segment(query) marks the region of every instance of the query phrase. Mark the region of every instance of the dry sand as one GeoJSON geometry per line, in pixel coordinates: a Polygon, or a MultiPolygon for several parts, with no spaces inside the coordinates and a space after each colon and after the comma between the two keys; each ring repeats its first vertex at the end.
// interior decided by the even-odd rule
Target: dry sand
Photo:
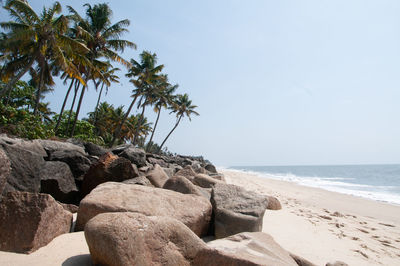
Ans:
{"type": "Polygon", "coordinates": [[[281,202],[283,209],[276,211],[267,210],[264,217],[263,231],[272,235],[279,244],[289,251],[305,258],[318,265],[324,265],[328,262],[337,260],[345,262],[351,265],[400,265],[400,206],[391,205],[361,198],[314,188],[302,186],[289,182],[267,179],[251,174],[223,169],[227,183],[238,185],[262,194],[276,196],[281,202]]]}
{"type": "MultiPolygon", "coordinates": [[[[255,175],[242,173],[237,171],[223,170],[227,182],[238,185],[262,194],[276,196],[281,202],[284,209],[276,211],[267,210],[264,219],[263,231],[272,235],[279,244],[292,253],[299,255],[319,265],[323,265],[330,261],[340,260],[352,265],[400,265],[400,207],[351,196],[308,187],[300,186],[293,183],[262,178],[255,175]]],[[[68,266],[77,265],[91,265],[89,251],[82,231],[59,236],[46,246],[28,255],[8,252],[0,252],[0,265],[13,266],[31,265],[35,266],[58,265],[68,266]]]]}

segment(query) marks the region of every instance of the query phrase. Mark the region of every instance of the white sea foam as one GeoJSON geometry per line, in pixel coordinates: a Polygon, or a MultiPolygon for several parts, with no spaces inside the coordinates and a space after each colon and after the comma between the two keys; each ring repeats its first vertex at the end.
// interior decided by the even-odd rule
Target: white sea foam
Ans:
{"type": "Polygon", "coordinates": [[[220,167],[221,170],[225,169],[230,171],[241,172],[252,174],[265,178],[293,182],[300,185],[324,189],[330,191],[346,194],[389,203],[400,205],[400,195],[389,191],[397,187],[392,186],[373,186],[365,184],[358,184],[347,182],[345,181],[354,180],[353,178],[333,177],[300,177],[293,174],[274,174],[254,171],[246,170],[240,170],[222,167],[220,167]]]}

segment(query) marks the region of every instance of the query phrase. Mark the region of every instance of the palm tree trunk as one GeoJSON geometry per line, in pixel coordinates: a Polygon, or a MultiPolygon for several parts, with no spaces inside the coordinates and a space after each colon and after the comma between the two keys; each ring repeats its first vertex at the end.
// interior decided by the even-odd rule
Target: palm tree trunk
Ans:
{"type": "MultiPolygon", "coordinates": [[[[77,108],[75,117],[72,129],[70,135],[71,138],[74,134],[74,130],[75,132],[76,125],[78,118],[81,106],[83,98],[85,92],[86,86],[84,86],[83,85],[82,90],[79,100],[77,108]]],[[[87,84],[86,81],[85,83],[87,84]]]]}
{"type": "Polygon", "coordinates": [[[180,122],[182,117],[183,117],[183,113],[179,118],[177,122],[173,128],[167,136],[162,143],[159,148],[159,152],[161,151],[163,146],[169,137],[175,129],[176,129],[180,122]]]}
{"type": "Polygon", "coordinates": [[[94,126],[96,126],[97,120],[98,107],[100,102],[101,97],[104,86],[104,83],[102,83],[102,86],[100,91],[99,94],[97,102],[95,109],[94,118],[94,126]]]}
{"type": "Polygon", "coordinates": [[[44,71],[42,68],[41,70],[39,84],[36,94],[35,105],[33,113],[35,116],[37,115],[40,102],[41,92],[43,86],[44,80],[44,71]]]}
{"type": "Polygon", "coordinates": [[[71,81],[70,85],[68,89],[62,105],[57,122],[55,127],[54,131],[56,134],[59,127],[61,121],[65,106],[71,90],[72,90],[72,88],[73,84],[75,80],[74,77],[71,81]]]}
{"type": "Polygon", "coordinates": [[[81,83],[80,82],[75,85],[75,87],[74,96],[69,113],[68,117],[67,126],[66,130],[65,135],[70,134],[68,133],[69,131],[69,127],[72,115],[73,110],[75,103],[78,91],[81,83]]]}
{"type": "Polygon", "coordinates": [[[119,138],[121,130],[123,125],[126,121],[129,116],[130,113],[132,108],[134,105],[139,95],[135,95],[135,96],[130,105],[121,122],[114,133],[113,139],[112,140],[109,145],[109,147],[112,147],[114,144],[117,138],[119,138]]]}
{"type": "Polygon", "coordinates": [[[158,123],[161,111],[161,106],[158,111],[157,117],[154,125],[150,139],[148,143],[146,151],[147,149],[148,151],[148,148],[152,141],[154,134],[156,128],[158,123]]]}
{"type": "Polygon", "coordinates": [[[137,138],[139,134],[140,124],[142,123],[144,116],[145,109],[146,105],[146,100],[145,100],[142,107],[142,112],[137,123],[135,127],[135,130],[132,144],[135,145],[136,143],[137,138]]]}
{"type": "Polygon", "coordinates": [[[32,58],[30,62],[13,78],[11,80],[1,91],[0,89],[0,98],[2,98],[16,83],[31,67],[33,64],[35,60],[35,58],[32,58]]]}

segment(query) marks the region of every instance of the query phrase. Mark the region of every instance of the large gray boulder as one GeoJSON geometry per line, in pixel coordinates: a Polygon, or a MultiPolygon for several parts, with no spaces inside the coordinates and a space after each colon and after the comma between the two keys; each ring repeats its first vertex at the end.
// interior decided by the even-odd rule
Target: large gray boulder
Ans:
{"type": "Polygon", "coordinates": [[[295,260],[291,257],[289,253],[273,240],[271,236],[265,233],[259,232],[254,233],[244,232],[222,239],[212,241],[207,243],[211,250],[207,249],[202,249],[197,255],[192,265],[216,265],[223,266],[227,265],[262,266],[268,265],[279,266],[298,266],[295,260]]]}
{"type": "Polygon", "coordinates": [[[49,140],[37,139],[39,140],[34,140],[41,144],[41,146],[45,149],[47,153],[52,153],[56,151],[64,151],[66,152],[75,151],[85,155],[85,151],[83,147],[74,144],[69,142],[65,142],[49,140]]]}
{"type": "Polygon", "coordinates": [[[156,164],[153,169],[149,170],[146,174],[146,178],[156,187],[162,188],[167,180],[169,179],[169,176],[168,176],[160,165],[156,164]]]}
{"type": "Polygon", "coordinates": [[[192,168],[189,164],[182,169],[176,172],[175,175],[180,176],[182,176],[186,178],[191,181],[192,181],[197,174],[192,168]]]}
{"type": "Polygon", "coordinates": [[[138,167],[142,167],[147,165],[146,162],[146,154],[144,150],[131,146],[126,149],[125,149],[120,153],[118,155],[127,159],[138,167]]]}
{"type": "Polygon", "coordinates": [[[66,163],[57,161],[46,161],[39,173],[41,181],[41,185],[40,192],[49,194],[58,201],[64,203],[73,204],[77,204],[78,202],[79,193],[75,183],[74,178],[71,171],[69,167],[66,163]]]}
{"type": "Polygon", "coordinates": [[[238,186],[222,183],[216,183],[212,190],[211,202],[213,206],[214,216],[214,226],[216,238],[222,238],[242,232],[257,232],[262,230],[262,223],[264,214],[268,204],[267,198],[256,193],[248,191],[238,186]]]}
{"type": "Polygon", "coordinates": [[[36,153],[31,152],[11,145],[3,144],[2,146],[4,151],[9,159],[11,166],[11,171],[7,178],[6,184],[3,193],[16,190],[19,191],[36,192],[37,194],[40,190],[40,177],[39,173],[45,162],[42,156],[36,153]]]}
{"type": "MultiPolygon", "coordinates": [[[[79,179],[89,170],[91,163],[90,161],[85,155],[78,151],[74,150],[56,150],[58,151],[51,152],[49,158],[50,161],[60,161],[65,163],[69,165],[70,168],[75,179],[79,179]]],[[[72,145],[74,144],[69,144],[72,145]]]]}
{"type": "Polygon", "coordinates": [[[111,181],[120,182],[137,177],[138,173],[134,169],[131,163],[128,159],[116,156],[111,153],[107,153],[100,157],[97,163],[92,164],[90,168],[84,176],[81,191],[83,197],[90,193],[94,188],[100,184],[111,181]]]}
{"type": "Polygon", "coordinates": [[[167,217],[147,216],[137,213],[125,213],[109,213],[99,214],[88,222],[85,227],[85,235],[89,248],[92,260],[94,265],[112,265],[116,266],[135,265],[148,266],[159,265],[190,265],[200,250],[207,249],[207,245],[183,224],[175,219],[167,217]]]}
{"type": "Polygon", "coordinates": [[[4,149],[0,148],[0,198],[1,200],[1,196],[6,184],[7,178],[11,171],[11,165],[9,159],[6,154],[3,150],[4,149]]]}
{"type": "Polygon", "coordinates": [[[184,194],[168,190],[138,185],[125,184],[121,183],[109,182],[98,186],[80,202],[76,226],[76,230],[82,230],[87,222],[96,215],[107,212],[131,212],[140,213],[149,216],[162,216],[174,218],[182,222],[187,226],[195,233],[200,236],[205,235],[208,230],[212,209],[210,202],[206,199],[200,196],[184,194]]]}
{"type": "Polygon", "coordinates": [[[87,143],[84,143],[85,150],[89,155],[94,156],[100,157],[106,153],[107,153],[107,150],[102,147],[97,145],[90,142],[85,142],[87,143]]]}
{"type": "Polygon", "coordinates": [[[45,150],[42,145],[37,141],[39,140],[25,140],[18,138],[13,138],[9,137],[5,134],[0,134],[0,144],[4,144],[11,145],[14,147],[29,151],[40,155],[44,157],[48,156],[45,150]]]}
{"type": "Polygon", "coordinates": [[[197,174],[193,179],[192,181],[194,184],[204,188],[212,188],[218,183],[223,183],[223,182],[217,179],[215,179],[205,174],[197,174]]]}
{"type": "Polygon", "coordinates": [[[48,194],[37,194],[26,192],[19,192],[15,191],[8,193],[4,196],[0,205],[0,250],[5,251],[28,253],[32,252],[46,245],[57,236],[66,233],[70,232],[73,214],[67,211],[48,194]]]}
{"type": "Polygon", "coordinates": [[[206,170],[212,173],[218,174],[217,173],[217,171],[214,165],[210,164],[206,164],[204,167],[206,170]]]}

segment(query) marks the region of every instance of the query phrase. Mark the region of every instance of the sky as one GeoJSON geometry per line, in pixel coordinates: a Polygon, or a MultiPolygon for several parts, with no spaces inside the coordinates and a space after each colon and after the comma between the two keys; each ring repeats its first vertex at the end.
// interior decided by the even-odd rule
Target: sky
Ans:
{"type": "MultiPolygon", "coordinates": [[[[400,0],[337,0],[333,1],[319,0],[253,0],[249,1],[229,0],[211,1],[143,0],[109,1],[109,4],[113,11],[113,22],[128,18],[131,22],[128,33],[122,38],[135,42],[139,49],[125,51],[122,57],[138,59],[138,55],[144,50],[157,53],[159,64],[163,64],[171,82],[179,84],[178,93],[188,93],[201,116],[193,116],[190,122],[186,117],[165,144],[171,152],[189,155],[202,155],[218,166],[359,164],[400,163],[400,103],[400,0]]],[[[119,73],[122,83],[112,85],[107,96],[102,98],[115,106],[124,105],[126,110],[131,100],[130,95],[133,87],[124,76],[127,70],[123,69],[119,73]]],[[[176,122],[174,116],[163,110],[159,126],[155,134],[155,141],[161,143],[176,122]]],[[[47,95],[46,100],[50,101],[52,110],[59,112],[67,87],[58,82],[54,92],[47,95]]],[[[97,95],[92,86],[86,96],[82,112],[83,116],[94,109],[97,95]]],[[[67,3],[84,15],[83,3],[102,3],[98,1],[70,1],[61,1],[65,12],[67,3]]],[[[30,0],[30,4],[37,12],[51,1],[30,0]]],[[[146,114],[150,121],[155,121],[155,114],[148,110],[146,114]]],[[[2,21],[8,18],[2,9],[0,16],[2,21]]]]}

